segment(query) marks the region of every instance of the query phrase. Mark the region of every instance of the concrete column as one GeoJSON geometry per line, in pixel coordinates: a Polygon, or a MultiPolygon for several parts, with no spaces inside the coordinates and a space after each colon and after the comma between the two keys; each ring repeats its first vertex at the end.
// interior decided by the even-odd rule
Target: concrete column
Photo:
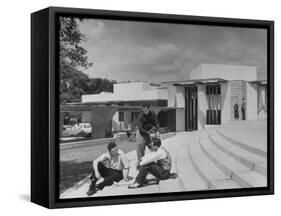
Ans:
{"type": "Polygon", "coordinates": [[[206,86],[201,84],[202,85],[198,84],[197,86],[198,92],[198,130],[204,129],[206,124],[206,118],[208,107],[208,103],[206,95],[206,86]]]}
{"type": "MultiPolygon", "coordinates": [[[[106,138],[105,137],[105,130],[109,124],[110,121],[112,121],[113,115],[116,113],[117,109],[111,108],[93,108],[91,112],[91,116],[92,134],[92,139],[106,138]]],[[[111,128],[110,129],[111,131],[111,128]]]]}
{"type": "Polygon", "coordinates": [[[185,129],[185,109],[183,108],[181,109],[176,109],[176,129],[177,133],[179,131],[184,131],[185,129]]]}
{"type": "Polygon", "coordinates": [[[128,124],[131,124],[131,111],[124,111],[124,126],[126,126],[127,128],[128,124]]]}
{"type": "Polygon", "coordinates": [[[232,110],[233,108],[231,102],[231,86],[230,82],[226,82],[221,84],[221,123],[223,124],[228,122],[231,121],[233,114],[232,110]]]}

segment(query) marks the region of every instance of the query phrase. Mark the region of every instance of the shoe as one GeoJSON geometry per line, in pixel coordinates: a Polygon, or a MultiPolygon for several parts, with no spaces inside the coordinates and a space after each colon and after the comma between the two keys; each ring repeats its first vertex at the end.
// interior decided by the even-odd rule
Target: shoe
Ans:
{"type": "Polygon", "coordinates": [[[136,182],[134,183],[129,185],[128,187],[129,189],[133,189],[142,187],[142,185],[136,182]]]}
{"type": "Polygon", "coordinates": [[[91,184],[87,193],[88,196],[90,196],[96,193],[97,191],[97,189],[95,185],[91,184]]]}
{"type": "Polygon", "coordinates": [[[171,173],[169,177],[169,179],[176,179],[177,178],[177,174],[175,173],[171,173]]]}
{"type": "Polygon", "coordinates": [[[158,185],[160,181],[160,179],[156,178],[152,178],[154,179],[149,179],[147,183],[149,185],[158,185]]]}
{"type": "Polygon", "coordinates": [[[149,183],[148,179],[145,179],[143,185],[148,185],[149,183]]]}

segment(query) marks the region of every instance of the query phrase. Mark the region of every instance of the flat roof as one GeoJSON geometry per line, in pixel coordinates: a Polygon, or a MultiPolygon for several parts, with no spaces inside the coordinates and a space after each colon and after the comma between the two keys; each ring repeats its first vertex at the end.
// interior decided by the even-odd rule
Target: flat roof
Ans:
{"type": "Polygon", "coordinates": [[[256,81],[251,81],[248,83],[254,83],[260,85],[267,85],[267,80],[258,80],[256,81]]]}
{"type": "Polygon", "coordinates": [[[205,79],[195,79],[191,80],[175,81],[169,81],[163,82],[161,83],[166,84],[183,85],[189,85],[199,83],[204,83],[202,84],[209,83],[214,83],[223,82],[227,82],[229,81],[224,79],[218,78],[209,78],[205,79]]]}

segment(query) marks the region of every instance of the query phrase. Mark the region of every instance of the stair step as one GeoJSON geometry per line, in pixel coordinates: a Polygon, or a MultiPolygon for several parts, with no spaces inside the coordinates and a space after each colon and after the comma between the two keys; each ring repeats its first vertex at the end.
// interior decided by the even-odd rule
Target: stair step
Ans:
{"type": "Polygon", "coordinates": [[[244,178],[242,179],[247,179],[248,183],[249,182],[256,187],[266,187],[267,185],[267,178],[266,178],[262,175],[253,171],[247,171],[245,172],[241,172],[236,174],[240,176],[238,177],[244,178]]]}
{"type": "Polygon", "coordinates": [[[238,184],[231,179],[231,176],[226,174],[221,170],[203,153],[199,143],[198,142],[194,142],[189,144],[189,152],[191,159],[193,165],[200,176],[208,187],[208,189],[222,189],[237,188],[241,187],[238,184]]]}
{"type": "Polygon", "coordinates": [[[220,130],[217,129],[217,133],[218,135],[232,143],[232,144],[244,149],[245,150],[246,150],[250,152],[258,155],[262,157],[267,158],[267,152],[258,148],[256,148],[240,141],[238,141],[232,138],[228,135],[224,135],[226,134],[220,130]]]}
{"type": "Polygon", "coordinates": [[[216,180],[214,183],[215,186],[220,189],[227,189],[240,188],[240,187],[236,182],[231,179],[225,179],[221,180],[216,180]]]}
{"type": "Polygon", "coordinates": [[[200,146],[202,150],[209,159],[222,171],[228,176],[234,180],[239,185],[244,188],[251,187],[258,187],[260,186],[260,182],[264,183],[265,177],[258,173],[250,169],[241,163],[231,157],[222,151],[214,145],[212,145],[210,140],[206,137],[206,133],[200,137],[199,143],[200,141],[200,146]],[[252,181],[253,177],[254,178],[258,179],[256,181],[252,181]],[[246,175],[243,174],[246,173],[250,173],[246,175]]]}
{"type": "Polygon", "coordinates": [[[188,146],[180,146],[176,154],[176,162],[178,177],[179,181],[181,182],[184,187],[185,192],[186,191],[191,191],[204,190],[208,189],[207,185],[205,184],[194,168],[191,162],[188,152],[188,146]]]}
{"type": "Polygon", "coordinates": [[[246,166],[250,169],[252,169],[265,176],[267,175],[267,163],[266,159],[258,155],[248,151],[235,145],[234,145],[227,140],[217,135],[216,131],[210,131],[208,137],[212,144],[213,144],[222,151],[227,154],[231,157],[237,160],[241,163],[246,166]]]}

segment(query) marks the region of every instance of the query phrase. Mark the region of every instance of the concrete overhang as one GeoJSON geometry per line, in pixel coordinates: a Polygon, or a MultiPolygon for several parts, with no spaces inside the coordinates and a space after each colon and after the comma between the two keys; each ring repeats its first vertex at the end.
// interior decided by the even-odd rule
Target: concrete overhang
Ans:
{"type": "MultiPolygon", "coordinates": [[[[112,106],[102,105],[85,104],[79,103],[81,104],[75,103],[77,104],[70,104],[60,105],[60,112],[76,112],[91,111],[95,109],[113,110],[120,111],[140,111],[142,107],[143,106],[122,106],[110,105],[112,106]]],[[[155,106],[151,106],[151,109],[159,109],[164,111],[165,110],[180,109],[182,108],[169,107],[155,106]]]]}
{"type": "Polygon", "coordinates": [[[60,105],[60,111],[63,112],[78,112],[87,111],[91,111],[94,109],[105,109],[122,111],[126,111],[141,110],[141,106],[119,106],[113,105],[109,106],[105,105],[98,105],[88,104],[84,104],[80,103],[82,104],[70,104],[60,105]]]}
{"type": "Polygon", "coordinates": [[[260,85],[262,86],[263,84],[263,86],[267,85],[267,80],[258,80],[256,81],[249,81],[249,83],[260,85]]]}
{"type": "Polygon", "coordinates": [[[163,82],[163,84],[169,84],[177,86],[185,86],[197,84],[211,84],[224,83],[229,81],[224,79],[218,78],[210,78],[208,79],[198,79],[192,80],[176,81],[171,81],[163,82]]]}

